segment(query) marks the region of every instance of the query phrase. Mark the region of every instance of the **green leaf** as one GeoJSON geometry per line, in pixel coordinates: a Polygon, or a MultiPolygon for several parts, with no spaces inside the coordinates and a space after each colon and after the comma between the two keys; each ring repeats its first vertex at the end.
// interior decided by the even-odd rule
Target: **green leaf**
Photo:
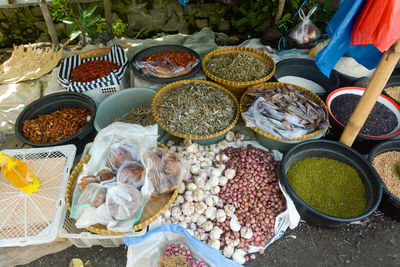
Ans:
{"type": "Polygon", "coordinates": [[[281,21],[283,21],[283,22],[288,20],[291,16],[291,15],[292,14],[288,13],[286,14],[282,17],[281,21]]]}
{"type": "Polygon", "coordinates": [[[267,12],[269,10],[269,6],[267,5],[263,7],[262,10],[262,11],[267,12]]]}
{"type": "Polygon", "coordinates": [[[248,14],[248,13],[244,8],[240,7],[239,10],[243,15],[247,16],[248,14]]]}
{"type": "Polygon", "coordinates": [[[290,2],[293,8],[298,9],[298,2],[297,4],[296,0],[290,0],[290,2]]]}
{"type": "Polygon", "coordinates": [[[252,27],[258,26],[256,25],[258,24],[257,21],[253,21],[251,24],[252,27]]]}
{"type": "Polygon", "coordinates": [[[85,17],[90,17],[93,13],[96,10],[97,6],[92,6],[88,8],[83,11],[82,16],[82,17],[87,18],[85,17]]]}
{"type": "Polygon", "coordinates": [[[65,18],[62,20],[61,21],[66,24],[72,24],[76,22],[71,19],[65,18]]]}
{"type": "Polygon", "coordinates": [[[71,24],[68,28],[67,35],[70,36],[71,36],[74,31],[76,31],[76,30],[78,26],[76,23],[71,24]]]}
{"type": "Polygon", "coordinates": [[[97,23],[98,21],[98,19],[96,18],[88,18],[86,21],[86,25],[84,26],[89,27],[97,23]]]}
{"type": "Polygon", "coordinates": [[[78,30],[73,32],[72,32],[70,36],[70,39],[71,41],[75,39],[79,36],[82,35],[82,31],[78,30]]]}
{"type": "Polygon", "coordinates": [[[237,27],[246,23],[249,21],[249,18],[245,17],[243,18],[241,18],[241,19],[237,21],[236,25],[237,27]]]}

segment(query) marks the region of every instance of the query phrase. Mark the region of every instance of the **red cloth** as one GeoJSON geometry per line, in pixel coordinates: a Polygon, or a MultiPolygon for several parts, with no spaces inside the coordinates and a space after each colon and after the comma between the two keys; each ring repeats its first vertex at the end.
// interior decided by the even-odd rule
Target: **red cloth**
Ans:
{"type": "Polygon", "coordinates": [[[379,51],[383,52],[389,49],[393,43],[399,39],[400,35],[400,0],[365,0],[362,8],[359,12],[353,26],[351,37],[351,45],[364,45],[373,44],[379,51]]]}

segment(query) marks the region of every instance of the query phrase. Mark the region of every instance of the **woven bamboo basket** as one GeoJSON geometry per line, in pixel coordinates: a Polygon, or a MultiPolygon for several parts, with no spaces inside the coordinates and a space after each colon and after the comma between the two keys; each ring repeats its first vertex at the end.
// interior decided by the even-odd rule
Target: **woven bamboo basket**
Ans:
{"type": "MultiPolygon", "coordinates": [[[[298,141],[302,141],[308,139],[313,139],[322,137],[327,129],[320,129],[311,133],[301,136],[297,138],[285,139],[278,137],[262,130],[256,127],[250,127],[256,134],[260,135],[264,138],[289,143],[297,143],[298,141]]],[[[248,97],[247,93],[248,94],[256,90],[260,90],[268,89],[272,87],[277,87],[285,85],[285,83],[273,82],[269,82],[271,83],[266,83],[255,85],[247,89],[242,96],[240,102],[242,118],[246,122],[245,117],[244,119],[243,114],[248,110],[248,106],[252,98],[248,97]]],[[[306,96],[313,100],[321,106],[324,110],[326,115],[326,119],[328,120],[328,112],[327,108],[325,104],[317,95],[306,89],[302,87],[295,85],[291,85],[298,90],[304,92],[306,96]]],[[[258,136],[256,137],[263,143],[258,136]]]]}
{"type": "Polygon", "coordinates": [[[153,99],[152,105],[152,109],[153,115],[158,124],[162,128],[167,132],[174,136],[186,139],[193,140],[200,144],[206,145],[218,142],[224,138],[225,134],[235,126],[239,118],[240,114],[240,106],[237,100],[233,94],[229,91],[223,87],[215,83],[207,81],[201,80],[196,80],[182,80],[175,82],[169,84],[161,88],[157,93],[153,99]],[[227,93],[234,101],[236,107],[236,113],[234,119],[230,125],[224,129],[215,133],[206,135],[193,135],[175,131],[168,127],[165,123],[160,116],[159,108],[164,102],[163,97],[174,88],[178,87],[184,83],[194,83],[194,82],[206,84],[213,86],[227,93]]]}
{"type": "MultiPolygon", "coordinates": [[[[133,228],[135,231],[139,231],[155,221],[170,207],[178,194],[179,186],[172,192],[164,194],[157,198],[152,200],[148,201],[145,206],[140,220],[133,228]]],[[[67,183],[66,194],[65,196],[68,209],[71,212],[73,193],[79,176],[82,170],[84,164],[86,164],[90,159],[91,157],[88,153],[75,167],[72,172],[67,183]]],[[[128,233],[109,231],[105,225],[97,224],[86,228],[90,232],[101,235],[123,235],[128,233]]],[[[159,143],[158,146],[165,148],[165,146],[159,143]]]]}
{"type": "Polygon", "coordinates": [[[204,58],[202,62],[202,66],[204,74],[209,78],[214,81],[222,85],[229,90],[239,99],[249,86],[266,82],[274,75],[276,66],[274,62],[271,57],[262,51],[246,47],[228,47],[226,48],[218,49],[211,52],[207,54],[204,58]],[[216,55],[233,53],[240,52],[256,58],[262,61],[267,63],[272,66],[270,73],[266,76],[260,79],[256,80],[243,82],[229,81],[218,77],[212,74],[206,67],[207,61],[212,57],[216,55]]]}
{"type": "MultiPolygon", "coordinates": [[[[80,56],[81,59],[85,59],[95,57],[99,57],[106,56],[110,51],[112,47],[113,46],[105,46],[107,47],[103,47],[94,49],[81,53],[80,56]]],[[[119,46],[123,49],[127,49],[131,47],[131,45],[129,44],[120,44],[119,46]]]]}

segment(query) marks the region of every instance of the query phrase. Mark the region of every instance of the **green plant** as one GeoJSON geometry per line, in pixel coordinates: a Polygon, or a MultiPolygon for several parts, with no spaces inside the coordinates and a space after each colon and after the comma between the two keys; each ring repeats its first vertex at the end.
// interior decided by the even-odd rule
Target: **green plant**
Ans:
{"type": "Polygon", "coordinates": [[[112,32],[115,36],[119,36],[123,34],[125,31],[127,27],[127,24],[122,21],[121,19],[117,19],[112,25],[112,32]]]}
{"type": "Polygon", "coordinates": [[[151,37],[153,39],[160,38],[161,37],[168,36],[168,33],[162,32],[160,32],[156,34],[151,37]]]}
{"type": "Polygon", "coordinates": [[[315,4],[318,8],[314,14],[313,15],[311,19],[315,25],[319,27],[321,31],[324,31],[328,23],[336,11],[334,8],[330,7],[331,3],[331,0],[326,0],[322,2],[318,0],[312,0],[310,4],[310,6],[315,6],[315,4]]]}

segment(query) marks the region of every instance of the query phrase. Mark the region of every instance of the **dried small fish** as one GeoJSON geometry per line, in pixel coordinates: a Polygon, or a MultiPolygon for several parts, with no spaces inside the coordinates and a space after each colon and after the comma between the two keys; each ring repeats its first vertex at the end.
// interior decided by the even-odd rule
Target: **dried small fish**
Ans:
{"type": "Polygon", "coordinates": [[[144,126],[153,125],[151,124],[156,124],[156,123],[152,115],[152,110],[148,107],[140,107],[136,108],[132,108],[129,114],[113,120],[113,122],[124,122],[134,124],[138,124],[144,126]]]}
{"type": "Polygon", "coordinates": [[[256,127],[264,131],[279,137],[286,139],[296,138],[304,135],[330,126],[324,109],[303,92],[290,85],[273,88],[265,88],[263,85],[245,96],[246,99],[244,107],[249,109],[243,114],[246,121],[246,126],[251,127],[256,127]]]}
{"type": "Polygon", "coordinates": [[[198,82],[185,83],[171,90],[163,97],[164,103],[159,106],[159,115],[166,125],[171,129],[177,132],[182,133],[196,135],[203,135],[212,134],[222,130],[229,126],[234,120],[236,112],[236,108],[234,100],[225,92],[216,87],[198,82]]]}
{"type": "Polygon", "coordinates": [[[272,67],[268,62],[264,62],[257,58],[244,53],[238,52],[231,52],[233,53],[220,54],[212,56],[206,63],[206,68],[209,72],[218,77],[229,81],[244,82],[257,80],[262,78],[268,75],[272,71],[272,67]]]}

